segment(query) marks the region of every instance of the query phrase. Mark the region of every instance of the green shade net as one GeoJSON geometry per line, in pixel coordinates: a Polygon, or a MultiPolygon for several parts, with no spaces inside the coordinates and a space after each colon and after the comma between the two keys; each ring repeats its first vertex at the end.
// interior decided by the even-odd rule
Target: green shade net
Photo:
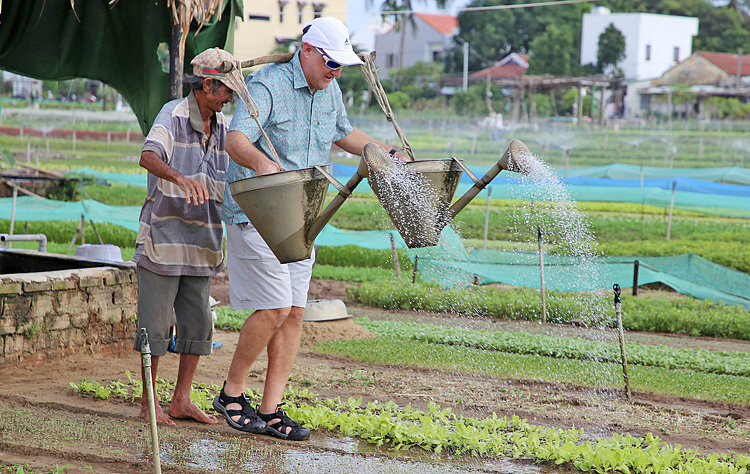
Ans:
{"type": "MultiPolygon", "coordinates": [[[[79,221],[82,215],[84,219],[96,222],[105,222],[120,226],[138,232],[141,206],[116,206],[106,205],[94,200],[85,200],[73,202],[40,199],[29,196],[22,196],[17,198],[15,209],[15,221],[53,221],[62,220],[79,221]]],[[[13,198],[0,198],[0,218],[10,220],[13,215],[13,198]]]]}
{"type": "MultiPolygon", "coordinates": [[[[106,0],[75,0],[75,12],[68,0],[8,0],[2,2],[2,14],[0,26],[0,68],[22,75],[45,80],[61,80],[80,78],[99,80],[117,89],[126,99],[138,119],[142,132],[147,134],[154,119],[163,105],[169,100],[169,60],[163,61],[172,37],[172,9],[167,7],[167,0],[121,0],[111,7],[106,0]],[[161,57],[158,51],[161,43],[161,57]]],[[[242,0],[226,0],[220,22],[215,17],[195,35],[198,25],[194,20],[185,47],[185,72],[191,72],[190,62],[195,55],[211,47],[232,48],[235,16],[242,16],[242,0]]]]}
{"type": "MultiPolygon", "coordinates": [[[[750,275],[719,265],[693,254],[664,257],[594,257],[587,258],[544,254],[545,288],[566,291],[610,290],[615,282],[626,288],[633,285],[634,261],[639,260],[638,285],[660,282],[685,295],[750,308],[750,275]]],[[[438,246],[407,250],[410,260],[415,261],[422,278],[446,288],[476,284],[500,283],[531,288],[541,288],[540,260],[538,252],[531,252],[467,249],[453,229],[445,227],[438,246]]],[[[327,225],[315,241],[316,246],[354,245],[374,249],[391,249],[390,235],[394,235],[396,247],[405,248],[405,244],[395,230],[356,232],[339,230],[327,225]]]]}

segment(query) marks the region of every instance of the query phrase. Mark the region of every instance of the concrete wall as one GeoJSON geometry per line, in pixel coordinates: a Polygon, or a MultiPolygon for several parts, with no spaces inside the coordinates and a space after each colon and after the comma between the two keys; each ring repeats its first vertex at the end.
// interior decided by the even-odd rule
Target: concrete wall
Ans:
{"type": "Polygon", "coordinates": [[[115,267],[103,267],[33,273],[0,275],[0,365],[24,363],[38,364],[46,360],[85,350],[131,350],[136,328],[137,298],[137,279],[134,264],[119,264],[115,267]]]}

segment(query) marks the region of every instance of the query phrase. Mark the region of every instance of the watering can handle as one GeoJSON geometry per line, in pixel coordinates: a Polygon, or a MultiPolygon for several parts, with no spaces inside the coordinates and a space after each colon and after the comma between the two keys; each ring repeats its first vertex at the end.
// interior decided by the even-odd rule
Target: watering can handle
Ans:
{"type": "Polygon", "coordinates": [[[345,192],[345,186],[340,184],[331,174],[327,172],[323,166],[317,165],[312,166],[327,178],[332,185],[340,192],[345,192]]]}

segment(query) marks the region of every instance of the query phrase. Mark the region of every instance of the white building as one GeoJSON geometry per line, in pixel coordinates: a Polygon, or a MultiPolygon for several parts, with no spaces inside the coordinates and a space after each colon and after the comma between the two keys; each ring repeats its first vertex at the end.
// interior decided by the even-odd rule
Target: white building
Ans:
{"type": "Polygon", "coordinates": [[[692,38],[698,34],[699,18],[645,13],[612,13],[606,7],[593,7],[591,13],[583,14],[580,61],[581,65],[597,62],[598,45],[599,37],[610,24],[619,30],[625,38],[625,57],[618,65],[622,70],[629,84],[624,106],[626,117],[640,114],[640,103],[636,89],[650,86],[650,80],[661,77],[663,73],[692,55],[692,38]]]}
{"type": "Polygon", "coordinates": [[[405,22],[404,31],[399,30],[394,26],[389,32],[375,36],[375,49],[377,53],[374,65],[386,73],[391,69],[402,67],[407,68],[418,62],[430,62],[442,60],[444,55],[452,46],[452,39],[459,29],[457,17],[452,15],[429,14],[420,12],[413,14],[414,26],[409,21],[405,22]],[[401,61],[402,45],[403,43],[403,61],[401,61]]]}

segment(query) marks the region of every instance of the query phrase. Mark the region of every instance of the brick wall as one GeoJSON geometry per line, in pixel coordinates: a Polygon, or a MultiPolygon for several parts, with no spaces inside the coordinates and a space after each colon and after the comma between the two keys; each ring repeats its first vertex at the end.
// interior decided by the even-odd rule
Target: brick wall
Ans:
{"type": "Polygon", "coordinates": [[[111,267],[102,267],[35,273],[0,275],[0,366],[6,364],[38,364],[47,359],[68,355],[82,350],[107,351],[131,350],[136,328],[137,299],[138,295],[135,265],[126,263],[111,267]]]}

